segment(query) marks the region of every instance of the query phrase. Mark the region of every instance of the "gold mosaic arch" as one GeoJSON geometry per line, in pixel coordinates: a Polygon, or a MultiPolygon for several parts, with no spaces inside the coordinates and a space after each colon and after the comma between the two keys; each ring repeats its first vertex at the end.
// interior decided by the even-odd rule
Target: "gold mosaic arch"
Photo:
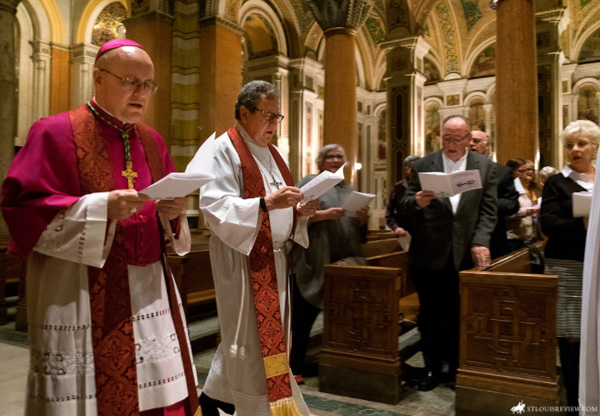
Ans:
{"type": "Polygon", "coordinates": [[[65,24],[57,4],[55,0],[40,0],[43,7],[48,18],[50,27],[50,37],[51,41],[56,43],[63,44],[67,43],[66,36],[65,24]]]}
{"type": "Polygon", "coordinates": [[[304,46],[306,51],[310,50],[316,53],[318,52],[321,41],[323,37],[323,32],[321,28],[317,22],[314,23],[308,32],[307,36],[305,37],[305,41],[304,46]]]}
{"type": "Polygon", "coordinates": [[[116,0],[112,1],[102,0],[91,0],[87,5],[84,10],[81,16],[78,27],[77,32],[76,39],[76,43],[86,43],[86,32],[91,19],[93,14],[97,11],[98,7],[103,6],[102,9],[107,5],[113,2],[119,2],[125,7],[126,11],[128,17],[131,16],[131,4],[130,0],[116,0]],[[104,2],[105,4],[102,6],[104,2]]]}
{"type": "Polygon", "coordinates": [[[277,40],[272,30],[274,30],[266,19],[260,13],[250,13],[241,24],[244,30],[244,36],[246,39],[246,46],[249,54],[248,58],[251,59],[270,55],[277,54],[278,50],[277,40]]]}

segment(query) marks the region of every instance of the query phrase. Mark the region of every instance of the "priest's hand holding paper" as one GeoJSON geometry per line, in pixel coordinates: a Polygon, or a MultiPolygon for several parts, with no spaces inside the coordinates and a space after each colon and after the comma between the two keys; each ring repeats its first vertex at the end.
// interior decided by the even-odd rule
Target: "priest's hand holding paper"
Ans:
{"type": "Polygon", "coordinates": [[[178,218],[184,211],[186,201],[186,197],[177,197],[171,200],[157,200],[155,203],[155,207],[159,214],[160,214],[168,220],[172,220],[178,218]]]}
{"type": "Polygon", "coordinates": [[[138,209],[142,207],[145,202],[149,200],[149,197],[143,194],[139,194],[135,189],[120,189],[112,191],[108,194],[107,213],[108,218],[114,220],[122,220],[128,218],[135,213],[138,209]]]}
{"type": "Polygon", "coordinates": [[[295,206],[301,201],[303,197],[301,191],[296,187],[290,186],[286,186],[279,189],[273,193],[264,197],[264,200],[268,211],[279,209],[283,209],[295,206]]]}
{"type": "Polygon", "coordinates": [[[435,192],[433,191],[427,190],[423,190],[416,193],[416,203],[420,208],[424,208],[430,204],[432,200],[436,198],[435,192]]]}

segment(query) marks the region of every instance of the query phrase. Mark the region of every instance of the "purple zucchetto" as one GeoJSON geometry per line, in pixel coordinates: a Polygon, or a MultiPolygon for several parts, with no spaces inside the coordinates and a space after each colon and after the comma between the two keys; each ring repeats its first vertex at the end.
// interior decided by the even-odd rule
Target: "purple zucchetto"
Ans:
{"type": "Polygon", "coordinates": [[[143,50],[144,49],[141,45],[134,41],[127,39],[113,39],[103,44],[99,50],[96,56],[95,61],[97,61],[99,57],[110,50],[122,47],[128,46],[132,46],[137,47],[143,50]]]}

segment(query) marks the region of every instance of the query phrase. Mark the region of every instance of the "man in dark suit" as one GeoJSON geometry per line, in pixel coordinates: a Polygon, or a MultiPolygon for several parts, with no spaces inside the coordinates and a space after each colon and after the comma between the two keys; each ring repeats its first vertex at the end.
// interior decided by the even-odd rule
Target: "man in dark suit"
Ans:
{"type": "MultiPolygon", "coordinates": [[[[515,190],[512,168],[496,163],[495,164],[498,185],[497,204],[497,224],[491,236],[490,246],[491,258],[494,259],[510,252],[507,241],[505,217],[516,213],[519,209],[519,193],[515,190]]],[[[471,130],[471,140],[469,146],[470,150],[474,151],[489,157],[490,146],[489,145],[489,137],[485,132],[478,130],[471,130]]]]}
{"type": "Polygon", "coordinates": [[[489,241],[496,223],[497,185],[494,163],[484,156],[467,150],[470,140],[470,121],[465,117],[456,115],[447,117],[442,124],[442,150],[422,158],[414,164],[408,188],[401,202],[401,212],[408,217],[407,227],[412,236],[409,257],[410,272],[418,293],[420,302],[419,327],[426,370],[419,382],[419,390],[430,391],[438,385],[443,362],[448,362],[450,375],[454,377],[458,362],[459,280],[458,271],[472,267],[474,263],[483,268],[490,264],[489,241]],[[466,170],[478,170],[481,178],[482,188],[469,191],[450,197],[437,197],[433,191],[421,189],[418,172],[442,172],[449,173],[466,170]]]}

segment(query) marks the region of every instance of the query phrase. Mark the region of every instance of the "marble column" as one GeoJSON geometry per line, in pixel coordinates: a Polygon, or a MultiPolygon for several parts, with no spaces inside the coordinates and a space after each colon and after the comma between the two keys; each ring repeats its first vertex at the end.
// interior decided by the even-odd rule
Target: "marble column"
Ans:
{"type": "Polygon", "coordinates": [[[358,186],[356,167],[358,152],[357,108],[356,97],[356,59],[355,55],[356,41],[356,32],[362,25],[366,19],[371,6],[366,0],[353,0],[342,2],[335,0],[326,0],[321,2],[312,1],[307,3],[317,22],[324,32],[325,42],[325,74],[324,97],[324,144],[338,143],[345,148],[348,164],[345,170],[346,180],[354,186],[358,186]]]}
{"type": "Polygon", "coordinates": [[[399,40],[391,41],[384,46],[390,49],[386,54],[387,63],[386,84],[388,108],[387,116],[388,134],[388,180],[390,186],[403,178],[402,166],[404,158],[411,154],[423,155],[424,149],[424,132],[423,88],[426,78],[422,74],[423,58],[429,49],[429,45],[421,37],[412,37],[399,40]]]}
{"type": "Polygon", "coordinates": [[[347,181],[356,186],[357,182],[356,164],[358,156],[357,105],[356,98],[356,77],[355,44],[356,31],[348,28],[333,28],[325,31],[324,35],[326,40],[325,61],[324,108],[324,145],[336,143],[344,147],[348,164],[345,171],[347,181]]]}
{"type": "Polygon", "coordinates": [[[294,177],[299,179],[308,174],[318,172],[315,161],[317,155],[323,144],[322,132],[323,104],[324,89],[319,86],[324,85],[322,64],[310,58],[299,58],[289,62],[289,101],[287,118],[289,119],[288,129],[289,133],[289,156],[290,168],[294,177]],[[308,111],[313,111],[309,117],[308,111]]]}
{"type": "Polygon", "coordinates": [[[496,89],[497,109],[496,113],[497,125],[497,152],[498,162],[503,164],[510,158],[518,157],[538,161],[538,107],[537,56],[535,30],[535,8],[533,0],[501,0],[497,6],[497,34],[496,89]]]}
{"type": "Polygon", "coordinates": [[[539,136],[540,168],[547,165],[559,166],[563,148],[559,142],[559,136],[562,130],[562,80],[561,76],[563,57],[559,39],[568,26],[568,15],[563,8],[538,12],[536,28],[538,90],[539,97],[538,102],[540,106],[539,111],[539,136]]]}
{"type": "Polygon", "coordinates": [[[87,101],[93,96],[93,71],[95,59],[99,47],[95,45],[82,43],[77,45],[73,46],[72,50],[71,67],[71,80],[72,84],[71,93],[71,106],[74,108],[87,101]]]}
{"type": "Polygon", "coordinates": [[[32,103],[32,119],[35,121],[43,117],[47,117],[49,114],[50,66],[51,60],[50,43],[38,40],[33,42],[33,53],[32,58],[34,66],[33,90],[35,93],[35,98],[32,103]]]}
{"type": "Polygon", "coordinates": [[[214,16],[200,20],[200,37],[202,41],[200,45],[200,80],[199,89],[200,107],[199,111],[200,123],[204,131],[211,132],[216,131],[219,136],[234,124],[233,120],[234,105],[242,85],[242,33],[239,27],[235,24],[219,17],[214,16]]]}
{"type": "Polygon", "coordinates": [[[168,147],[170,145],[171,127],[171,93],[172,71],[171,63],[172,55],[172,31],[173,17],[160,10],[153,11],[132,17],[124,21],[128,38],[141,44],[153,60],[155,72],[155,81],[160,87],[153,97],[150,105],[144,118],[144,122],[159,132],[163,137],[168,147]]]}
{"type": "MultiPolygon", "coordinates": [[[[21,0],[0,0],[0,53],[2,57],[0,61],[0,102],[0,180],[4,180],[9,167],[14,155],[14,140],[16,132],[16,118],[17,112],[16,93],[17,81],[15,69],[15,30],[17,22],[16,17],[16,8],[21,0]]],[[[8,234],[8,229],[0,214],[0,234],[8,234]]]]}

